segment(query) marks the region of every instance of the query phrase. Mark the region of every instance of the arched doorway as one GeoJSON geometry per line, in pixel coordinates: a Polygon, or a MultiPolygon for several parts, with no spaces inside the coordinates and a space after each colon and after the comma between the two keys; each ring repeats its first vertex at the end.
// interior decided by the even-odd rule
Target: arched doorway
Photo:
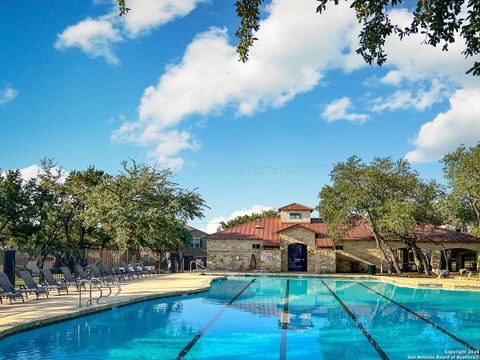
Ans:
{"type": "Polygon", "coordinates": [[[441,261],[440,266],[441,269],[446,269],[452,272],[457,272],[461,269],[466,269],[476,271],[477,269],[477,252],[473,250],[468,249],[456,248],[446,249],[442,251],[441,261]]]}
{"type": "Polygon", "coordinates": [[[307,272],[307,245],[298,243],[288,245],[288,271],[307,272]]]}

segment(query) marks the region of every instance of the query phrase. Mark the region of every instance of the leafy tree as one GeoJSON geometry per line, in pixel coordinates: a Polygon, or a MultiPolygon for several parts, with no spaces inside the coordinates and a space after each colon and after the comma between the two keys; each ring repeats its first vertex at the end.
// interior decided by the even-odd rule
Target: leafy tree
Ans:
{"type": "MultiPolygon", "coordinates": [[[[460,40],[466,44],[462,54],[466,57],[473,57],[480,53],[480,2],[476,0],[418,0],[414,10],[412,23],[407,28],[402,28],[397,24],[393,23],[389,15],[392,9],[398,8],[402,4],[402,0],[375,0],[371,1],[351,0],[350,5],[355,11],[358,22],[363,26],[359,36],[359,46],[356,52],[361,55],[368,64],[376,63],[380,66],[388,59],[384,49],[385,41],[389,36],[396,35],[403,38],[412,34],[420,33],[425,35],[425,43],[433,47],[442,46],[442,50],[447,51],[449,44],[455,42],[455,36],[459,34],[460,40]]],[[[239,40],[237,50],[240,60],[244,62],[248,60],[249,49],[257,39],[254,34],[260,28],[260,11],[263,0],[238,0],[235,4],[237,13],[241,21],[236,34],[239,40]]],[[[339,4],[341,0],[318,0],[317,12],[321,14],[326,12],[327,3],[339,4]]],[[[467,72],[477,76],[480,75],[480,62],[475,61],[473,65],[467,72]]]]}
{"type": "Polygon", "coordinates": [[[241,225],[250,221],[259,219],[263,217],[278,217],[279,215],[278,211],[275,209],[271,209],[269,210],[265,210],[258,213],[253,213],[248,215],[244,215],[238,216],[226,222],[222,221],[220,224],[220,227],[222,230],[236,226],[241,225]]]}
{"type": "Polygon", "coordinates": [[[452,152],[446,155],[442,161],[444,165],[444,174],[448,182],[449,193],[445,195],[443,203],[443,209],[447,215],[450,222],[455,225],[468,226],[474,235],[480,235],[480,144],[470,148],[468,148],[462,145],[452,152]]]}
{"type": "Polygon", "coordinates": [[[21,244],[25,244],[34,231],[34,226],[31,222],[34,212],[34,207],[31,201],[31,197],[35,184],[31,181],[25,183],[22,178],[21,174],[19,170],[11,170],[3,174],[0,170],[0,246],[16,247],[21,244]]]}
{"type": "Polygon", "coordinates": [[[172,174],[170,170],[158,170],[151,166],[144,164],[138,164],[132,161],[132,163],[123,162],[123,172],[116,176],[104,181],[94,188],[86,199],[84,216],[85,222],[88,226],[101,228],[112,240],[112,245],[120,249],[145,248],[155,249],[166,248],[175,248],[180,242],[187,241],[184,237],[174,237],[187,221],[199,217],[203,217],[203,210],[206,206],[204,201],[195,190],[187,190],[180,188],[170,180],[172,174]]]}
{"type": "Polygon", "coordinates": [[[91,166],[83,171],[74,171],[70,172],[62,187],[62,194],[64,197],[64,229],[67,242],[70,248],[78,248],[82,249],[92,245],[100,243],[104,245],[108,239],[106,235],[102,233],[102,229],[95,227],[86,227],[83,217],[86,202],[94,188],[110,178],[104,171],[95,169],[95,167],[91,166]]]}
{"type": "Polygon", "coordinates": [[[438,185],[434,182],[423,182],[405,159],[394,161],[390,158],[375,158],[371,164],[364,164],[360,158],[353,156],[343,163],[336,163],[331,173],[332,185],[324,186],[320,193],[320,202],[318,207],[321,217],[328,223],[331,234],[336,238],[344,236],[348,231],[362,223],[369,228],[383,257],[397,272],[401,273],[398,258],[388,241],[394,239],[403,241],[406,247],[412,249],[417,259],[417,263],[423,264],[423,269],[428,273],[429,269],[428,258],[416,247],[416,241],[418,237],[418,227],[427,224],[439,225],[442,221],[434,205],[439,194],[438,185]]]}

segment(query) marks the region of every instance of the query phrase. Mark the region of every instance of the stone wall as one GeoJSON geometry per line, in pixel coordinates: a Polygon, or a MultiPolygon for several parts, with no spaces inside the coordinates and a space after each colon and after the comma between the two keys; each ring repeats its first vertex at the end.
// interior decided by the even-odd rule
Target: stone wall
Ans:
{"type": "Polygon", "coordinates": [[[315,273],[315,249],[316,251],[315,233],[311,231],[300,226],[294,226],[283,231],[280,235],[281,264],[281,272],[288,272],[288,245],[293,244],[299,243],[303,244],[307,246],[307,272],[311,273],[315,273]]]}
{"type": "Polygon", "coordinates": [[[276,248],[278,249],[264,249],[262,252],[261,258],[262,260],[260,266],[260,270],[264,272],[280,272],[281,270],[281,254],[280,249],[276,248]],[[272,259],[271,261],[265,258],[270,258],[269,254],[270,256],[271,255],[272,259]]]}
{"type": "Polygon", "coordinates": [[[336,254],[334,250],[324,249],[317,249],[315,252],[315,273],[336,273],[336,254]]]}
{"type": "Polygon", "coordinates": [[[207,239],[207,268],[211,270],[244,271],[248,271],[252,270],[251,265],[252,255],[255,257],[257,268],[264,272],[280,272],[280,249],[263,249],[263,240],[247,240],[241,239],[237,240],[207,239]],[[260,249],[253,249],[252,244],[260,244],[260,249]]]}

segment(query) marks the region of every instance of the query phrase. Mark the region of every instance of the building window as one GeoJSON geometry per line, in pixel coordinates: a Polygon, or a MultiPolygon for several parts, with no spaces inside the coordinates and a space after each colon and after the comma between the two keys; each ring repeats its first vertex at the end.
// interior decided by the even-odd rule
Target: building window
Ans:
{"type": "Polygon", "coordinates": [[[252,244],[252,249],[260,249],[260,244],[252,244]]]}
{"type": "Polygon", "coordinates": [[[296,219],[294,220],[302,219],[302,214],[300,213],[290,213],[290,219],[296,219]]]}
{"type": "Polygon", "coordinates": [[[336,248],[334,249],[339,250],[343,250],[344,249],[343,245],[338,245],[334,247],[336,248]]]}
{"type": "Polygon", "coordinates": [[[197,238],[193,238],[189,244],[189,248],[201,248],[201,239],[197,238]]]}

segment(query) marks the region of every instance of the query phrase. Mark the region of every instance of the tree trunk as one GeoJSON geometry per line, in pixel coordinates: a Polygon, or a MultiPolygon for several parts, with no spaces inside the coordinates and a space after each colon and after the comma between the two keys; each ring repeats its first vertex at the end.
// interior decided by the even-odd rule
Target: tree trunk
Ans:
{"type": "MultiPolygon", "coordinates": [[[[379,247],[387,261],[390,265],[392,264],[392,262],[395,269],[398,274],[402,274],[402,272],[399,266],[398,261],[398,257],[395,253],[391,247],[379,233],[376,228],[373,221],[372,220],[372,216],[368,213],[368,218],[369,220],[367,224],[367,225],[372,233],[377,242],[377,247],[379,247]],[[388,259],[386,255],[382,246],[385,246],[390,251],[393,260],[388,259]]],[[[388,272],[390,275],[391,273],[391,265],[390,267],[389,265],[388,272]]]]}
{"type": "Polygon", "coordinates": [[[421,260],[423,266],[423,270],[428,277],[430,274],[430,265],[428,261],[428,259],[421,249],[419,249],[415,244],[413,247],[414,255],[421,260]]]}
{"type": "Polygon", "coordinates": [[[376,240],[377,247],[381,252],[385,261],[386,261],[388,268],[387,266],[387,270],[388,274],[392,274],[392,266],[393,264],[391,259],[386,255],[385,251],[380,242],[380,241],[376,235],[374,235],[374,237],[376,240]]]}

